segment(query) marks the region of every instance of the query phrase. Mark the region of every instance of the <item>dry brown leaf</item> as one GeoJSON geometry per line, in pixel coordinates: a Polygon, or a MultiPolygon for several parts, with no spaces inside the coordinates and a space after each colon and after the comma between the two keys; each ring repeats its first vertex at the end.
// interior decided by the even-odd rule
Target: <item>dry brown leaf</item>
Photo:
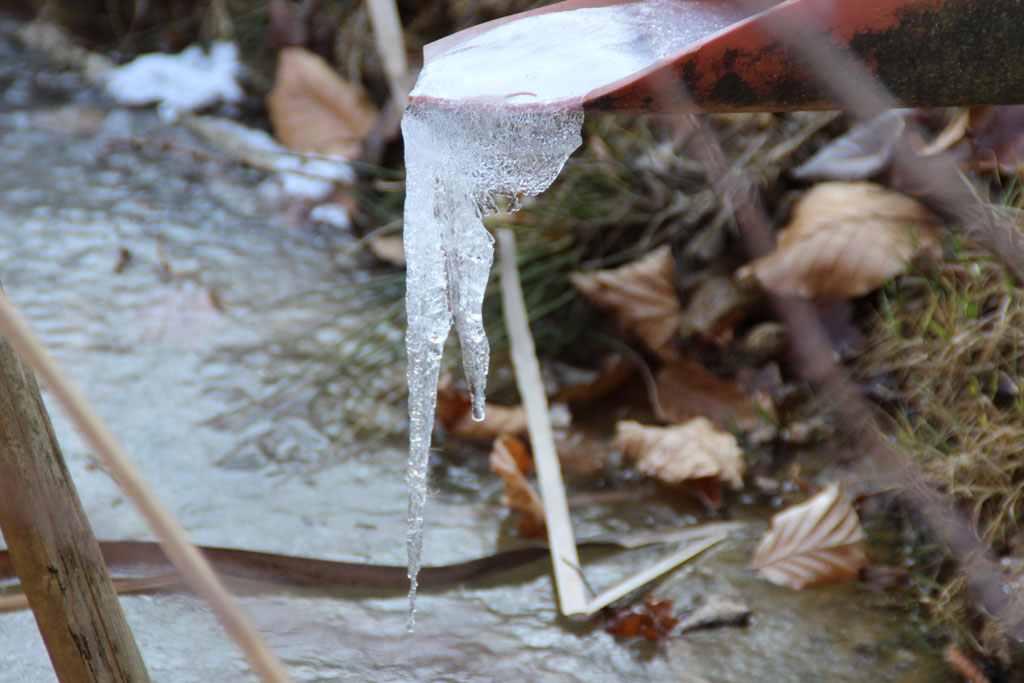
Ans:
{"type": "Polygon", "coordinates": [[[773,583],[795,589],[846,582],[855,579],[866,562],[865,537],[856,512],[843,495],[838,484],[832,484],[806,502],[789,508],[773,516],[770,528],[759,542],[755,550],[752,565],[760,574],[773,583]]]}
{"type": "Polygon", "coordinates": [[[569,276],[572,284],[587,297],[613,313],[624,332],[641,340],[654,352],[663,354],[669,351],[668,342],[678,331],[683,318],[681,306],[676,289],[676,265],[669,248],[665,246],[655,250],[640,260],[615,269],[585,273],[574,273],[569,276]]]}
{"type": "Polygon", "coordinates": [[[402,236],[392,235],[375,237],[369,240],[368,245],[369,250],[375,257],[384,262],[401,267],[406,267],[406,258],[404,248],[404,242],[402,236]]]}
{"type": "Polygon", "coordinates": [[[873,183],[863,182],[851,183],[831,182],[818,184],[799,200],[789,224],[780,232],[778,244],[773,251],[742,268],[738,274],[742,278],[754,276],[764,289],[774,294],[810,297],[831,296],[850,298],[866,294],[903,270],[917,253],[926,253],[934,260],[941,259],[941,235],[939,219],[916,200],[873,183]]]}
{"type": "Polygon", "coordinates": [[[718,428],[728,428],[734,425],[741,430],[748,431],[759,427],[762,422],[750,405],[746,395],[738,388],[714,375],[697,362],[687,359],[679,359],[663,366],[654,377],[659,404],[654,407],[659,419],[671,423],[681,423],[698,416],[708,417],[718,428]]]}
{"type": "Polygon", "coordinates": [[[1006,175],[1024,172],[1024,105],[1000,105],[987,107],[975,107],[970,110],[968,134],[973,144],[975,154],[965,163],[966,167],[982,171],[998,171],[1006,175]]]}
{"type": "Polygon", "coordinates": [[[649,594],[641,605],[628,605],[620,609],[608,608],[603,612],[608,623],[605,630],[620,640],[643,637],[652,642],[657,643],[671,633],[680,620],[674,616],[674,602],[670,600],[656,600],[649,594]]]}
{"type": "Polygon", "coordinates": [[[618,389],[629,379],[636,370],[636,365],[618,353],[607,356],[603,359],[599,368],[594,370],[576,368],[562,364],[552,363],[545,366],[545,377],[550,378],[554,386],[549,394],[549,401],[570,404],[586,401],[591,401],[605,397],[618,389]]]}
{"type": "Polygon", "coordinates": [[[503,503],[512,509],[521,512],[522,516],[517,532],[520,537],[534,537],[543,534],[545,527],[544,506],[539,496],[525,477],[524,465],[532,469],[532,463],[524,445],[518,438],[505,434],[495,439],[490,456],[490,466],[503,480],[506,488],[503,497],[503,503]]]}
{"type": "Polygon", "coordinates": [[[734,489],[742,489],[745,464],[742,452],[733,435],[716,429],[707,418],[698,417],[684,424],[668,427],[645,426],[633,421],[621,421],[616,424],[615,446],[634,462],[640,472],[669,483],[697,481],[704,485],[706,479],[725,480],[734,489]]]}
{"type": "Polygon", "coordinates": [[[702,279],[689,295],[689,299],[684,311],[680,331],[683,337],[699,337],[702,342],[721,347],[727,346],[733,342],[735,326],[743,319],[754,300],[754,292],[749,288],[741,288],[732,276],[711,275],[702,279]]]}
{"type": "Polygon", "coordinates": [[[521,406],[503,406],[489,403],[485,404],[485,418],[481,421],[472,420],[470,399],[456,389],[453,376],[447,372],[439,379],[436,414],[445,430],[457,436],[474,439],[491,440],[502,434],[524,434],[528,430],[525,412],[521,406]]]}
{"type": "Polygon", "coordinates": [[[358,156],[363,140],[373,127],[377,117],[375,110],[350,84],[346,82],[320,57],[300,47],[288,47],[279,52],[274,86],[265,99],[275,137],[290,150],[351,158],[358,156]]]}

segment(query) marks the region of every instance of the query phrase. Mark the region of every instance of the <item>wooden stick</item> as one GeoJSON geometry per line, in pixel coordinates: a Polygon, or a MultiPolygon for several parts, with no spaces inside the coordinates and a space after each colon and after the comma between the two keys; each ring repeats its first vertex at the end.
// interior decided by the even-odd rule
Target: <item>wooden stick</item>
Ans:
{"type": "Polygon", "coordinates": [[[55,673],[63,683],[97,681],[144,682],[150,679],[110,580],[101,550],[92,532],[56,440],[33,374],[23,365],[11,345],[0,338],[0,527],[8,546],[10,559],[23,587],[25,601],[31,606],[55,673]]]}
{"type": "Polygon", "coordinates": [[[231,597],[216,574],[134,465],[103,421],[49,354],[20,312],[0,292],[0,332],[49,388],[64,407],[72,421],[104,463],[128,498],[132,501],[159,540],[164,551],[187,584],[207,602],[229,634],[241,648],[258,674],[264,681],[283,682],[289,679],[279,659],[271,652],[244,613],[231,597]]]}
{"type": "MultiPolygon", "coordinates": [[[[144,577],[119,579],[113,579],[112,584],[115,592],[119,595],[137,592],[145,592],[181,584],[181,576],[175,572],[144,577]]],[[[7,596],[0,596],[0,613],[26,609],[30,607],[27,597],[24,593],[7,596]]]]}
{"type": "Polygon", "coordinates": [[[509,229],[500,229],[498,233],[503,309],[510,342],[511,354],[518,390],[525,408],[541,496],[544,504],[550,549],[561,614],[566,615],[587,614],[586,588],[580,569],[580,564],[551,426],[547,403],[519,279],[514,235],[509,229]]]}

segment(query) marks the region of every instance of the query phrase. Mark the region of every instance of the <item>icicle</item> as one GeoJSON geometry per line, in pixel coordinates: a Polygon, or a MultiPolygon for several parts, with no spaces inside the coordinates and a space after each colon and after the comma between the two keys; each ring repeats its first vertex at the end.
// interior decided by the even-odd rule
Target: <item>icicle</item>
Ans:
{"type": "Polygon", "coordinates": [[[411,106],[402,120],[407,172],[404,239],[407,262],[407,345],[410,421],[408,551],[410,586],[410,629],[413,623],[417,578],[420,564],[430,442],[436,403],[436,391],[444,343],[454,323],[462,348],[464,369],[471,396],[473,418],[482,420],[489,349],[482,318],[482,305],[493,259],[493,239],[482,223],[484,213],[495,210],[492,193],[510,195],[539,193],[553,181],[570,153],[580,144],[581,112],[517,113],[477,106],[442,110],[411,106]]]}
{"type": "Polygon", "coordinates": [[[421,72],[402,123],[406,154],[405,248],[407,260],[407,336],[410,425],[408,551],[410,586],[410,629],[412,625],[421,552],[429,452],[443,346],[453,323],[459,336],[474,419],[482,419],[489,349],[480,311],[493,257],[493,240],[482,223],[482,216],[496,210],[492,194],[509,196],[511,210],[518,209],[521,195],[537,195],[551,184],[573,150],[581,144],[582,97],[591,90],[648,66],[653,60],[736,20],[735,10],[723,5],[681,0],[648,0],[641,2],[541,14],[507,23],[478,35],[445,54],[433,57],[421,72]]]}

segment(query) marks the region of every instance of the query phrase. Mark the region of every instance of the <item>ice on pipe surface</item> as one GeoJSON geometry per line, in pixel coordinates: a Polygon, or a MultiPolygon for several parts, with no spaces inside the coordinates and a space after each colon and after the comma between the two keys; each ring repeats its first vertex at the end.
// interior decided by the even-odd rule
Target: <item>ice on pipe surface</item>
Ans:
{"type": "Polygon", "coordinates": [[[476,36],[428,62],[423,69],[411,94],[454,100],[481,99],[511,103],[530,102],[553,102],[578,98],[601,86],[631,75],[694,42],[743,18],[744,13],[732,4],[703,0],[650,0],[641,2],[540,14],[508,22],[476,36]]]}
{"type": "Polygon", "coordinates": [[[595,88],[627,76],[742,17],[729,5],[701,0],[647,0],[643,2],[534,15],[498,26],[431,59],[420,74],[402,123],[406,160],[406,200],[404,210],[404,240],[407,263],[407,346],[410,421],[408,549],[411,629],[420,563],[429,454],[442,352],[453,323],[459,336],[475,418],[482,418],[489,348],[482,320],[482,302],[493,258],[493,239],[482,223],[482,216],[496,210],[492,195],[537,195],[552,183],[573,150],[581,144],[582,96],[595,88]],[[539,101],[557,103],[542,110],[528,106],[539,101]]]}

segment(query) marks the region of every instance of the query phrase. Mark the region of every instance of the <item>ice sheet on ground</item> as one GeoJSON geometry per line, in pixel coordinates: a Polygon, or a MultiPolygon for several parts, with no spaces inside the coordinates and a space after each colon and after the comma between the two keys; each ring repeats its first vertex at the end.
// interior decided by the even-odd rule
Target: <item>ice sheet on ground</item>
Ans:
{"type": "Polygon", "coordinates": [[[411,94],[456,100],[482,98],[499,102],[557,101],[580,97],[594,89],[630,75],[700,39],[743,18],[744,13],[732,4],[695,0],[651,0],[642,2],[541,14],[509,22],[479,35],[427,62],[411,94]]]}
{"type": "Polygon", "coordinates": [[[345,159],[295,153],[285,148],[266,132],[252,128],[228,119],[216,117],[189,117],[186,123],[195,131],[226,152],[246,161],[253,166],[276,173],[276,181],[285,195],[298,198],[317,200],[325,198],[334,190],[335,182],[351,182],[355,180],[355,173],[345,159]]]}
{"type": "Polygon", "coordinates": [[[240,69],[237,46],[229,42],[218,42],[213,44],[208,54],[195,44],[176,55],[157,53],[144,54],[129,62],[108,72],[105,76],[106,91],[120,103],[132,105],[158,104],[161,117],[174,120],[182,111],[193,111],[220,101],[231,102],[243,97],[237,79],[240,69]]]}

